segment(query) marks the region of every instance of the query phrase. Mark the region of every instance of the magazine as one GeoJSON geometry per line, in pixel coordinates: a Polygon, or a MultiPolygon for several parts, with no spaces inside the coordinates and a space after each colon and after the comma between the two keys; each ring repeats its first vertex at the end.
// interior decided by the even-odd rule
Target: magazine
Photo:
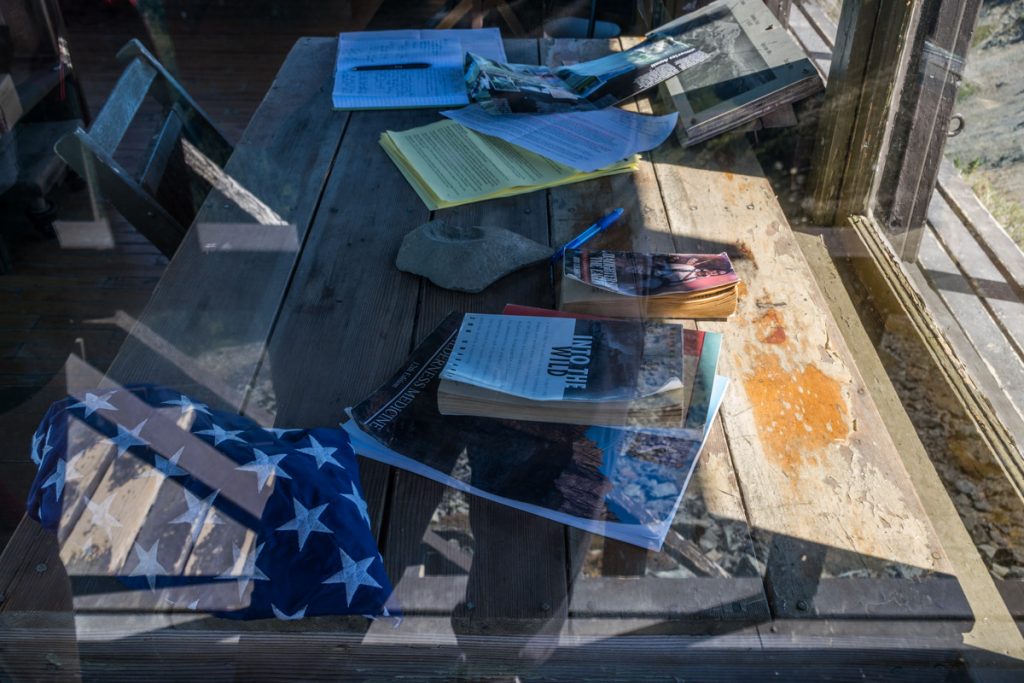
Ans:
{"type": "Polygon", "coordinates": [[[697,430],[629,429],[441,415],[437,410],[436,395],[440,374],[456,344],[462,313],[449,316],[415,351],[397,373],[367,399],[348,411],[350,418],[344,425],[356,453],[427,477],[457,489],[588,531],[658,551],[669,529],[728,383],[724,378],[715,378],[702,405],[706,411],[697,430]]]}
{"type": "Polygon", "coordinates": [[[600,250],[575,249],[565,251],[563,270],[565,276],[591,286],[620,295],[654,297],[705,291],[733,286],[738,283],[738,278],[727,254],[654,254],[600,250]]]}
{"type": "Polygon", "coordinates": [[[501,63],[471,52],[466,55],[465,77],[470,99],[494,114],[531,112],[547,113],[598,109],[605,108],[655,86],[708,58],[705,53],[677,39],[653,33],[648,39],[628,50],[610,54],[601,58],[555,69],[539,66],[501,63]]]}
{"type": "Polygon", "coordinates": [[[710,56],[701,65],[666,81],[664,86],[680,115],[679,136],[684,145],[696,144],[777,110],[784,105],[798,101],[823,88],[822,79],[804,51],[762,2],[746,0],[717,0],[656,29],[653,35],[669,35],[693,45],[710,56]]]}

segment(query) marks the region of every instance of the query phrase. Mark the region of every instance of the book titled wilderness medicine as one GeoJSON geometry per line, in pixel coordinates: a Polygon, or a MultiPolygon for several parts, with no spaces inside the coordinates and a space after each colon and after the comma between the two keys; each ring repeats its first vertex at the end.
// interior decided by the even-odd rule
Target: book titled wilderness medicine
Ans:
{"type": "Polygon", "coordinates": [[[654,254],[598,250],[577,249],[566,251],[563,264],[563,276],[560,294],[560,307],[567,311],[611,317],[639,318],[654,317],[679,318],[724,318],[735,312],[739,279],[727,254],[654,254]]]}
{"type": "Polygon", "coordinates": [[[443,415],[437,409],[437,389],[442,371],[455,348],[463,314],[452,314],[421,344],[391,378],[363,402],[348,411],[350,418],[344,425],[356,453],[419,474],[462,491],[588,531],[654,550],[660,549],[677,510],[728,382],[700,372],[698,382],[708,383],[694,391],[702,396],[703,415],[692,423],[693,430],[632,429],[443,415]]]}
{"type": "Polygon", "coordinates": [[[591,425],[641,425],[674,428],[682,426],[688,385],[684,357],[687,336],[696,338],[697,332],[678,325],[652,322],[474,314],[466,314],[460,329],[454,353],[442,373],[437,405],[442,414],[466,415],[591,425]]]}

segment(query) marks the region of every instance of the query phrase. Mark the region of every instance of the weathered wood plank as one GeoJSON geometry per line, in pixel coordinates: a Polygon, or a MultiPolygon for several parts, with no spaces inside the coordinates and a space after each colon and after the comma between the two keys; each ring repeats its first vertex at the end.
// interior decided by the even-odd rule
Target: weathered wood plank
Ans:
{"type": "MultiPolygon", "coordinates": [[[[142,382],[165,384],[226,409],[239,410],[252,380],[289,280],[301,240],[312,217],[348,116],[310,104],[326,96],[334,57],[333,42],[302,40],[292,52],[224,172],[277,212],[291,226],[251,226],[267,245],[280,246],[283,231],[293,235],[295,247],[266,251],[230,252],[202,224],[253,223],[246,211],[226,197],[212,192],[191,232],[162,279],[138,324],[111,366],[107,384],[142,382]],[[317,135],[317,143],[300,148],[294,146],[295,135],[302,131],[317,135]]],[[[157,492],[139,497],[140,514],[131,515],[126,537],[134,539],[146,518],[145,509],[157,492]]],[[[10,591],[32,594],[35,588],[19,583],[10,586],[10,591]]],[[[147,492],[157,479],[145,481],[147,492]]],[[[102,470],[94,473],[99,482],[104,478],[102,470]]],[[[87,580],[80,589],[91,593],[87,580]]],[[[60,562],[55,554],[47,564],[60,562]]]]}
{"type": "MultiPolygon", "coordinates": [[[[658,554],[610,539],[581,539],[582,552],[575,553],[573,598],[569,606],[574,620],[597,615],[613,623],[617,608],[625,609],[619,616],[654,610],[674,623],[677,630],[715,629],[712,620],[695,618],[708,608],[703,602],[710,591],[723,606],[718,616],[748,623],[767,620],[769,616],[746,523],[746,519],[721,426],[717,425],[687,490],[672,533],[699,556],[700,560],[685,559],[668,547],[658,554]],[[700,567],[719,566],[708,555],[718,558],[739,554],[746,558],[750,572],[736,576],[736,583],[707,584],[700,567]],[[603,580],[593,575],[598,572],[606,576],[648,576],[642,581],[619,581],[615,584],[618,597],[606,602],[598,599],[603,580]],[[654,606],[665,592],[674,592],[673,609],[654,606]],[[760,594],[759,608],[748,604],[753,585],[760,594]],[[732,605],[746,605],[741,611],[733,612],[732,605]],[[678,623],[698,620],[699,624],[678,623]]],[[[565,243],[601,215],[620,206],[626,210],[615,226],[593,240],[589,246],[653,252],[693,252],[710,245],[693,242],[686,231],[672,232],[650,155],[644,155],[637,172],[552,189],[549,196],[553,244],[565,243]]],[[[548,64],[588,60],[638,40],[626,38],[621,46],[603,41],[545,41],[542,45],[548,64]]],[[[630,106],[635,111],[651,113],[650,103],[644,98],[630,106]]],[[[573,530],[569,536],[588,536],[573,530]]]]}
{"type": "Polygon", "coordinates": [[[986,253],[994,262],[1002,274],[1013,286],[1018,293],[1024,291],[1024,254],[1004,229],[991,215],[957,171],[951,162],[944,158],[939,168],[938,183],[939,192],[979,242],[986,253]]]}
{"type": "MultiPolygon", "coordinates": [[[[977,346],[983,354],[998,345],[1003,349],[997,352],[1024,358],[1024,300],[1012,281],[1004,275],[940,195],[928,208],[928,223],[948,254],[956,255],[953,273],[962,273],[967,287],[959,294],[969,294],[976,315],[989,315],[999,328],[995,337],[984,336],[978,339],[977,346]],[[979,298],[984,306],[976,306],[979,298]]],[[[1017,374],[996,364],[993,368],[997,376],[1001,377],[1020,409],[1024,411],[1024,373],[1017,374]]],[[[963,326],[971,333],[972,316],[964,316],[961,320],[963,326]]],[[[935,285],[941,292],[947,284],[936,278],[935,285]]],[[[949,289],[957,289],[953,282],[949,289]]]]}
{"type": "Polygon", "coordinates": [[[140,319],[148,333],[129,338],[108,374],[120,383],[143,381],[174,386],[202,401],[238,411],[252,380],[308,227],[336,153],[348,115],[317,104],[329,97],[331,66],[334,59],[334,43],[328,40],[301,39],[289,56],[223,172],[249,193],[230,197],[212,191],[140,319]],[[253,229],[256,243],[246,251],[235,251],[230,245],[231,231],[203,226],[238,224],[240,230],[253,229]],[[269,208],[285,222],[285,226],[261,226],[252,218],[253,203],[269,208]],[[179,367],[154,348],[154,340],[162,340],[182,352],[188,367],[179,367]],[[317,144],[298,146],[295,141],[316,131],[317,144]],[[221,389],[215,393],[209,390],[210,379],[218,381],[221,389]],[[267,250],[258,250],[258,242],[266,243],[267,250]]]}
{"type": "Polygon", "coordinates": [[[863,212],[867,205],[868,195],[884,145],[890,90],[901,74],[901,48],[912,22],[914,4],[868,1],[844,3],[835,40],[835,47],[812,162],[813,217],[817,224],[836,225],[847,215],[863,212]]]}
{"type": "MultiPolygon", "coordinates": [[[[949,565],[873,403],[830,316],[770,188],[744,139],[730,135],[700,149],[683,150],[673,140],[654,152],[655,165],[673,227],[684,226],[693,236],[727,240],[753,258],[736,264],[745,285],[737,315],[727,323],[700,323],[706,329],[719,329],[726,334],[721,372],[734,380],[722,411],[725,429],[753,532],[767,566],[767,583],[775,616],[812,615],[826,607],[815,601],[820,582],[845,575],[914,577],[949,571],[949,565]]],[[[919,582],[920,590],[928,591],[928,581],[919,582]]],[[[850,617],[858,611],[848,604],[850,617]]]]}
{"type": "MultiPolygon", "coordinates": [[[[471,496],[459,506],[445,505],[445,517],[432,522],[431,517],[447,489],[436,482],[397,470],[392,491],[385,556],[393,574],[402,569],[400,596],[431,590],[431,575],[420,579],[414,568],[425,566],[424,534],[433,532],[459,539],[471,538],[471,548],[458,551],[471,556],[463,599],[454,611],[451,626],[456,634],[509,631],[558,633],[566,617],[567,599],[564,526],[502,505],[471,496]],[[530,551],[524,553],[521,539],[528,539],[530,551]]],[[[553,300],[546,267],[536,266],[495,283],[479,295],[467,295],[438,288],[422,280],[415,338],[422,341],[451,310],[497,312],[508,302],[551,307],[553,300]]],[[[483,225],[504,227],[546,244],[549,232],[545,192],[537,192],[510,198],[467,205],[437,212],[435,217],[463,226],[483,225]]],[[[506,41],[506,49],[512,62],[537,63],[537,43],[531,41],[506,41]]],[[[443,573],[463,574],[466,569],[450,561],[434,570],[443,573]]]]}
{"type": "MultiPolygon", "coordinates": [[[[933,313],[942,321],[941,314],[947,308],[952,317],[943,321],[947,327],[955,326],[978,356],[981,363],[972,363],[970,354],[961,356],[976,377],[989,375],[996,381],[986,387],[985,397],[995,408],[1005,427],[1017,435],[1024,434],[1021,410],[1024,405],[1024,363],[998,324],[979,302],[970,282],[961,272],[952,258],[943,248],[934,234],[930,233],[923,240],[919,257],[919,266],[925,282],[921,283],[929,291],[934,291],[943,304],[933,313]],[[1009,398],[1009,402],[999,399],[1000,394],[1009,398]]],[[[934,211],[933,218],[945,219],[934,211]]]]}

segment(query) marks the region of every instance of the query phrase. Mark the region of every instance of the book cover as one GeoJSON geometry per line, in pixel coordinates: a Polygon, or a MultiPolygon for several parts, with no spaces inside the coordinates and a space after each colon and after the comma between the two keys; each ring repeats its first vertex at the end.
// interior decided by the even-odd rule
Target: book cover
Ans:
{"type": "Polygon", "coordinates": [[[441,375],[443,379],[471,385],[517,397],[540,401],[629,401],[683,388],[683,339],[685,331],[681,325],[643,321],[622,321],[480,314],[465,314],[452,355],[441,375]]]}
{"type": "Polygon", "coordinates": [[[602,290],[629,297],[654,297],[701,292],[733,286],[740,281],[726,252],[715,254],[655,254],[599,250],[575,249],[566,251],[564,257],[563,276],[602,290]]]}
{"type": "Polygon", "coordinates": [[[422,343],[390,379],[363,402],[349,410],[350,419],[344,425],[358,454],[417,473],[458,489],[589,531],[652,549],[659,549],[669,529],[727,383],[719,379],[702,428],[697,433],[680,430],[641,430],[440,415],[435,400],[441,372],[455,346],[463,314],[452,314],[422,343]]]}

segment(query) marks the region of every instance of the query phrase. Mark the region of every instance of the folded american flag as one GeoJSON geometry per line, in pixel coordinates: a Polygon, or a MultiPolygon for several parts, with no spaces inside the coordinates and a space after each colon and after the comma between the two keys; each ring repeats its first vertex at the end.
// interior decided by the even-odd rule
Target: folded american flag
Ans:
{"type": "Polygon", "coordinates": [[[166,388],[143,386],[105,391],[85,392],[53,404],[33,437],[31,456],[39,467],[28,498],[28,514],[57,533],[63,561],[72,579],[91,580],[116,576],[123,590],[94,597],[94,606],[198,610],[235,618],[299,619],[305,616],[337,614],[387,615],[391,588],[373,535],[358,476],[358,466],[346,433],[339,429],[264,429],[245,417],[216,410],[166,388]]]}

